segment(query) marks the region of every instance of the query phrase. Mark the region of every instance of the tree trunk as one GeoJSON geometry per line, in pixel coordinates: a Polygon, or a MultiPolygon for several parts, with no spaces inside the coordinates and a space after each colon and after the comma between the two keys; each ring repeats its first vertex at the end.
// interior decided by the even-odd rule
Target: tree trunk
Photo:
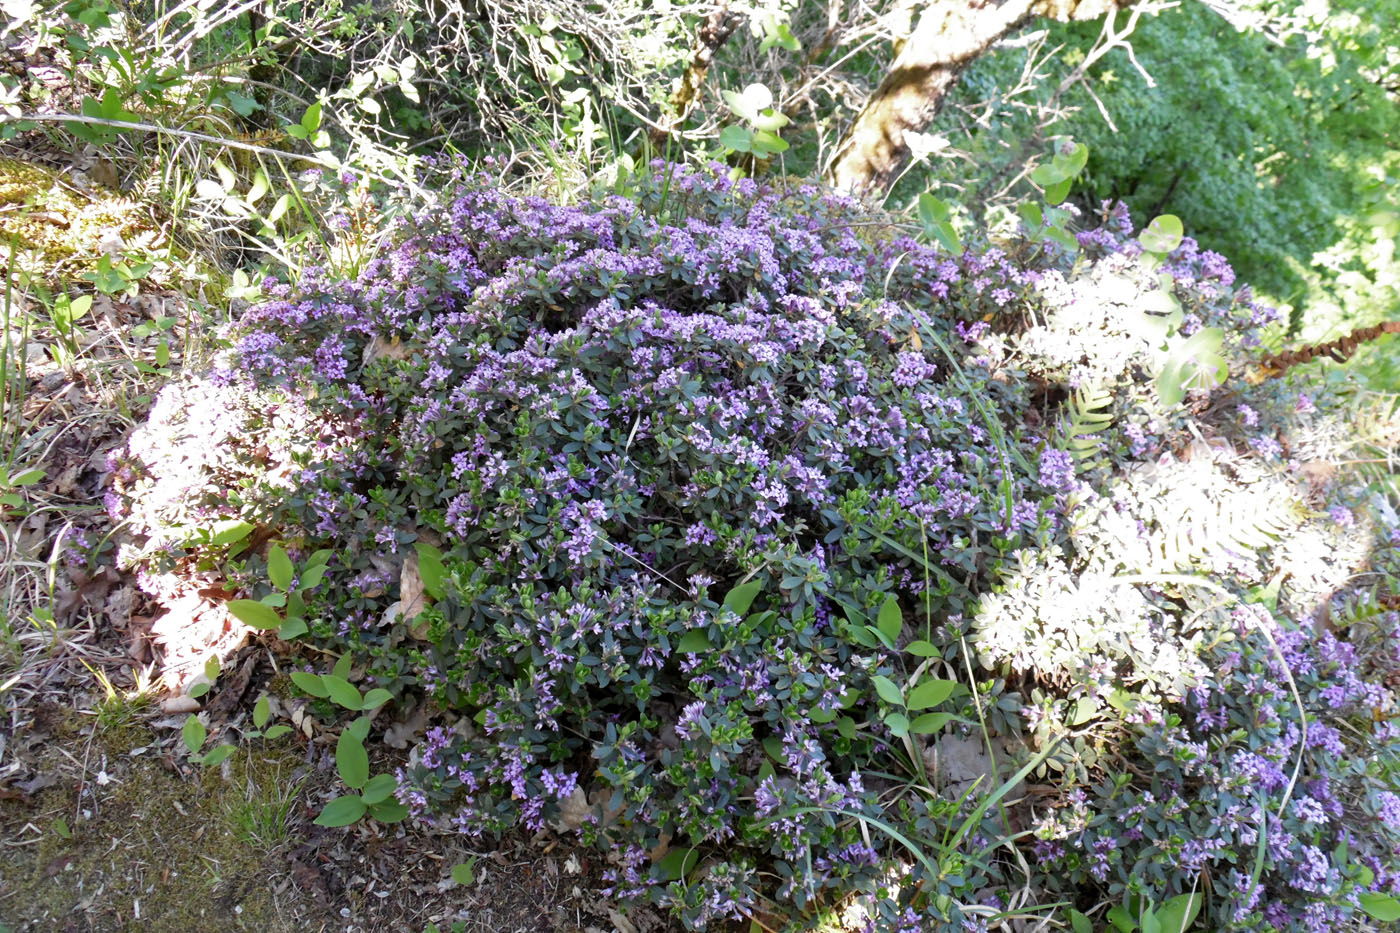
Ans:
{"type": "Polygon", "coordinates": [[[880,200],[885,196],[910,156],[907,134],[920,132],[930,123],[962,69],[1004,35],[1031,17],[1043,16],[1061,20],[1097,18],[1118,6],[1117,0],[935,0],[925,8],[914,31],[900,49],[888,73],[857,116],[829,162],[825,178],[838,189],[867,199],[880,200]]]}
{"type": "Polygon", "coordinates": [[[672,93],[667,110],[662,116],[659,126],[652,128],[649,133],[652,145],[659,150],[664,150],[670,137],[685,120],[693,106],[715,55],[742,22],[742,16],[730,10],[728,0],[724,0],[698,30],[690,63],[672,93]]]}

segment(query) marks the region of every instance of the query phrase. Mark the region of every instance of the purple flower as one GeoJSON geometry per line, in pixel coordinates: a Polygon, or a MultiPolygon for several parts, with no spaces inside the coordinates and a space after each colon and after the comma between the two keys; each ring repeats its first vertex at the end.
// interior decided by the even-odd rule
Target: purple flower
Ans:
{"type": "Polygon", "coordinates": [[[1400,795],[1387,791],[1378,791],[1373,798],[1378,818],[1390,829],[1400,831],[1400,795]]]}
{"type": "Polygon", "coordinates": [[[1073,457],[1069,452],[1048,448],[1040,454],[1039,467],[1041,484],[1056,492],[1068,492],[1075,487],[1075,474],[1073,457]]]}

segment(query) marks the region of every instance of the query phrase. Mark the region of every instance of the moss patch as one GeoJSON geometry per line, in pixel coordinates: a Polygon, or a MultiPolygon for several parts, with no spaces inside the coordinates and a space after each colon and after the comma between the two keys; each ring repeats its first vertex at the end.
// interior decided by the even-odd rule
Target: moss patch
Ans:
{"type": "Polygon", "coordinates": [[[0,158],[0,258],[7,262],[12,244],[19,246],[20,267],[49,279],[92,268],[104,252],[102,242],[119,235],[124,243],[151,245],[157,234],[150,214],[135,200],[96,185],[87,191],[80,191],[65,182],[57,172],[14,159],[0,158]]]}
{"type": "MultiPolygon", "coordinates": [[[[276,894],[285,866],[276,851],[287,835],[252,839],[232,814],[242,805],[264,814],[288,802],[291,775],[302,759],[291,743],[269,749],[242,749],[230,758],[227,769],[211,768],[182,777],[163,764],[156,749],[135,758],[113,756],[111,746],[94,755],[87,794],[71,786],[44,790],[29,808],[6,803],[0,822],[9,841],[29,843],[11,848],[0,867],[0,918],[17,930],[104,930],[185,931],[290,929],[310,908],[294,889],[276,894]],[[68,839],[59,830],[60,819],[69,827],[68,839]]],[[[289,814],[297,803],[294,799],[283,811],[289,814]]]]}

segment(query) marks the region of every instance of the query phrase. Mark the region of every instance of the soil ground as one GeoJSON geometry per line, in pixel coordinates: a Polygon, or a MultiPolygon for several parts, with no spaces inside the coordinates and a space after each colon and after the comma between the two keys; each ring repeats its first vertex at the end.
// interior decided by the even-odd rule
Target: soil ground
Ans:
{"type": "Polygon", "coordinates": [[[312,824],[322,802],[339,791],[329,747],[320,735],[310,741],[300,733],[245,743],[219,767],[191,765],[180,752],[179,727],[184,718],[118,699],[105,708],[44,701],[0,731],[9,762],[26,761],[25,776],[0,788],[0,928],[15,931],[309,931],[460,930],[464,933],[568,933],[612,930],[619,925],[599,895],[598,856],[538,840],[512,839],[486,847],[403,824],[330,829],[312,824]],[[471,864],[471,883],[453,881],[453,867],[471,864]]]}

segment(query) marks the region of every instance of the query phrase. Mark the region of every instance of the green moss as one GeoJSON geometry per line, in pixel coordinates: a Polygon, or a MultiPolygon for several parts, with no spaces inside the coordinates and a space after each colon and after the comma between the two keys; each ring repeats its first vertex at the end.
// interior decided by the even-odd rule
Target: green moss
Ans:
{"type": "Polygon", "coordinates": [[[155,750],[114,767],[121,759],[109,753],[110,783],[97,788],[97,805],[88,797],[81,804],[91,817],[76,821],[79,803],[74,787],[42,791],[32,807],[6,810],[0,824],[12,838],[29,822],[45,833],[39,843],[15,848],[0,867],[0,886],[8,892],[5,921],[35,928],[59,928],[79,910],[93,929],[140,929],[151,933],[223,930],[270,930],[284,927],[271,898],[279,867],[274,852],[287,839],[283,820],[281,837],[252,840],[238,820],[229,817],[240,805],[265,815],[270,807],[291,814],[300,788],[290,788],[289,776],[301,761],[292,742],[281,742],[268,747],[242,748],[229,759],[228,769],[208,768],[189,781],[166,769],[155,750]],[[67,839],[54,828],[61,819],[71,828],[67,839]]]}
{"type": "Polygon", "coordinates": [[[152,219],[137,201],[96,185],[84,193],[65,183],[57,172],[13,159],[0,158],[0,205],[10,209],[0,211],[0,257],[7,257],[12,243],[19,247],[22,267],[50,278],[91,268],[103,253],[100,243],[115,234],[130,244],[143,236],[148,240],[154,235],[152,219]]]}

